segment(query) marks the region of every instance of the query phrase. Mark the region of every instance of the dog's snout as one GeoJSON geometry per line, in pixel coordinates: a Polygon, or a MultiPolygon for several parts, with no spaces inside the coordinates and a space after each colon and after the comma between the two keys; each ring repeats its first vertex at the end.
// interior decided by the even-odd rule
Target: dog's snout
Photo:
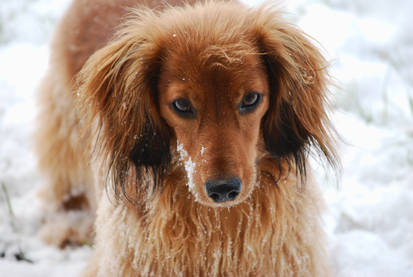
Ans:
{"type": "Polygon", "coordinates": [[[240,179],[237,177],[233,177],[225,180],[208,180],[205,184],[205,189],[208,196],[215,202],[221,202],[232,201],[240,194],[242,184],[240,179]]]}

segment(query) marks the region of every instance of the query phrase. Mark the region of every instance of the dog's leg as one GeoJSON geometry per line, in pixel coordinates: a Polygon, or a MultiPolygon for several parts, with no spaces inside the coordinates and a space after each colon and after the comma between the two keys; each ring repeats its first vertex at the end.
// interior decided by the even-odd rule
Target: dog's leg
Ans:
{"type": "Polygon", "coordinates": [[[71,92],[60,71],[52,67],[50,73],[44,80],[40,88],[39,103],[41,109],[38,118],[38,125],[35,136],[36,140],[36,149],[39,159],[39,168],[45,177],[45,185],[38,192],[46,210],[44,223],[39,235],[48,243],[61,247],[69,243],[81,244],[90,242],[91,238],[93,222],[91,195],[93,189],[89,163],[85,156],[85,146],[79,133],[79,121],[74,109],[74,100],[71,92]]]}

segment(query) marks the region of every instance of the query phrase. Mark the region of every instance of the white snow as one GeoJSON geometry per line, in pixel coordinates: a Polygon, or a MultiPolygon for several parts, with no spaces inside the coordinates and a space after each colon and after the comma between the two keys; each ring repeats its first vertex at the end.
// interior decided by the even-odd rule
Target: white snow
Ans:
{"type": "MultiPolygon", "coordinates": [[[[315,164],[317,177],[322,186],[328,209],[325,214],[325,223],[329,241],[329,253],[336,276],[413,276],[413,62],[413,20],[411,16],[413,2],[408,0],[385,1],[339,0],[293,0],[282,2],[288,12],[285,16],[297,24],[323,46],[322,50],[331,63],[331,73],[338,85],[331,88],[334,111],[331,117],[344,142],[338,147],[343,163],[343,173],[338,186],[331,173],[323,171],[321,166],[315,164]]],[[[43,182],[36,170],[36,161],[33,153],[31,135],[37,130],[34,119],[36,113],[35,90],[47,67],[49,50],[48,44],[56,21],[60,16],[70,0],[16,0],[0,2],[0,276],[77,276],[85,266],[92,250],[88,246],[60,250],[46,245],[35,236],[41,221],[41,211],[35,195],[36,191],[43,182]],[[27,261],[18,261],[15,256],[22,253],[27,261]],[[6,200],[10,199],[11,211],[6,200]]],[[[195,166],[189,162],[185,167],[188,173],[195,166]]],[[[253,6],[265,1],[244,1],[253,6]]]]}
{"type": "Polygon", "coordinates": [[[180,160],[184,165],[187,177],[187,185],[189,189],[190,192],[195,196],[195,200],[197,200],[198,199],[197,194],[195,190],[195,185],[193,179],[193,173],[194,175],[196,165],[188,154],[183,145],[181,142],[177,141],[177,152],[179,153],[180,159],[180,160]]]}

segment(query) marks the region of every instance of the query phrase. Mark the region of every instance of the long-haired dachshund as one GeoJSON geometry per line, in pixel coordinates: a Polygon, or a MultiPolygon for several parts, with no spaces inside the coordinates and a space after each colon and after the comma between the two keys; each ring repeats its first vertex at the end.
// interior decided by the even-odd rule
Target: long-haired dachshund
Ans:
{"type": "Polygon", "coordinates": [[[47,242],[63,247],[68,244],[81,244],[94,240],[93,255],[84,276],[325,276],[329,274],[320,219],[322,200],[316,184],[312,181],[308,161],[310,147],[334,165],[337,159],[332,144],[332,133],[325,108],[327,74],[325,60],[306,35],[283,20],[279,11],[270,5],[252,9],[234,1],[196,1],[74,0],[57,29],[53,43],[50,69],[40,88],[40,110],[36,141],[40,168],[48,180],[40,195],[49,209],[40,233],[47,242]]]}

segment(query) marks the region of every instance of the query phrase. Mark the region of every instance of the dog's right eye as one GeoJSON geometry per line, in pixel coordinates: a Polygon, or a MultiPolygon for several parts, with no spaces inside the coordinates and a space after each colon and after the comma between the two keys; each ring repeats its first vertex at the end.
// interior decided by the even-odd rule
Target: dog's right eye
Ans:
{"type": "Polygon", "coordinates": [[[180,98],[175,100],[171,103],[172,108],[176,113],[182,117],[191,118],[195,118],[196,114],[196,112],[192,105],[190,101],[184,98],[180,98]]]}
{"type": "Polygon", "coordinates": [[[245,114],[251,112],[258,106],[261,101],[263,97],[262,94],[252,91],[254,92],[249,92],[245,95],[244,96],[239,106],[239,110],[241,114],[245,114]]]}

